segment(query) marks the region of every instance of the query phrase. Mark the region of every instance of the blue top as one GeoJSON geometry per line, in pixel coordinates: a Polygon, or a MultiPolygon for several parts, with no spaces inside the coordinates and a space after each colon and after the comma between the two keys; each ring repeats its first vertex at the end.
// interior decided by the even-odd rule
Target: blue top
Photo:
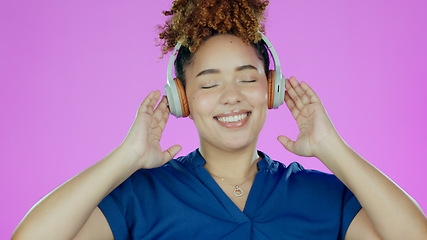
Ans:
{"type": "Polygon", "coordinates": [[[138,170],[105,198],[99,205],[107,219],[116,240],[128,239],[264,239],[344,239],[347,228],[361,207],[354,195],[333,175],[311,170],[305,170],[299,163],[292,163],[287,167],[283,164],[273,160],[261,152],[258,154],[263,158],[257,164],[259,169],[251,189],[243,213],[227,196],[203,166],[206,162],[197,150],[186,156],[172,160],[159,168],[138,170]]]}

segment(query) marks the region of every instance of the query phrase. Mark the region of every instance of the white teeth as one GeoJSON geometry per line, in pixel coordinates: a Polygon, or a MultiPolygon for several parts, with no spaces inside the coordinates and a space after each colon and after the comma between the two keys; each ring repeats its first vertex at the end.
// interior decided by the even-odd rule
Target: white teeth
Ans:
{"type": "Polygon", "coordinates": [[[232,116],[224,117],[216,118],[221,122],[237,122],[241,120],[246,118],[248,116],[246,112],[245,114],[243,114],[232,116]]]}

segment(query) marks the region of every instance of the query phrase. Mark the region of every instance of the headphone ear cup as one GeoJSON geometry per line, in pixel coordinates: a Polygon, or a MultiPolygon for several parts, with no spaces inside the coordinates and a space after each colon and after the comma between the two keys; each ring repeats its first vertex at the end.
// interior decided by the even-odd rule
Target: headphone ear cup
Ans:
{"type": "Polygon", "coordinates": [[[270,70],[269,72],[267,81],[268,85],[268,109],[272,109],[274,104],[274,99],[275,81],[275,72],[274,70],[270,70]]]}
{"type": "Polygon", "coordinates": [[[181,79],[176,78],[174,79],[176,86],[180,103],[182,111],[182,117],[188,117],[190,113],[188,105],[188,103],[186,95],[185,90],[180,80],[181,79]]]}

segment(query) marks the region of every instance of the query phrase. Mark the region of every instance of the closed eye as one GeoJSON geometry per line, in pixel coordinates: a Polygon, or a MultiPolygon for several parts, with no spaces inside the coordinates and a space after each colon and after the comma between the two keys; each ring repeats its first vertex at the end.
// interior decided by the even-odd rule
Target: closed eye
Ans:
{"type": "Polygon", "coordinates": [[[244,80],[246,81],[241,81],[247,83],[252,83],[258,81],[256,80],[244,80]]]}
{"type": "Polygon", "coordinates": [[[216,84],[215,85],[205,86],[200,87],[203,89],[208,89],[218,86],[216,84]]]}

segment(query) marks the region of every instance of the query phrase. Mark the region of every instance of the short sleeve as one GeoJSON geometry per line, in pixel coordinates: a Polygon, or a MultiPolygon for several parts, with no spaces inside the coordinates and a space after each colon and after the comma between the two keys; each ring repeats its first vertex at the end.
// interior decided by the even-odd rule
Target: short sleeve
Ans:
{"type": "Polygon", "coordinates": [[[116,188],[100,202],[98,206],[103,213],[107,220],[113,233],[114,238],[117,240],[127,240],[132,238],[133,225],[142,215],[142,209],[138,203],[137,192],[137,186],[142,184],[147,181],[141,171],[137,171],[116,188]]]}
{"type": "Polygon", "coordinates": [[[102,200],[98,206],[103,213],[107,220],[113,233],[114,239],[119,240],[126,240],[131,239],[130,236],[129,231],[127,227],[126,220],[118,205],[118,204],[112,195],[110,194],[102,200]]]}
{"type": "Polygon", "coordinates": [[[298,164],[291,164],[287,169],[292,172],[287,179],[288,183],[288,189],[286,198],[291,199],[287,202],[295,210],[291,211],[294,215],[298,214],[309,220],[296,222],[294,227],[306,232],[313,231],[308,234],[316,235],[317,239],[344,239],[345,235],[350,224],[362,207],[356,197],[335,175],[314,170],[307,170],[298,164]],[[315,225],[311,224],[315,221],[315,225]]]}
{"type": "Polygon", "coordinates": [[[340,235],[339,239],[344,239],[349,226],[354,218],[361,209],[362,208],[359,202],[352,192],[346,187],[344,186],[343,200],[342,219],[340,231],[340,235]]]}

